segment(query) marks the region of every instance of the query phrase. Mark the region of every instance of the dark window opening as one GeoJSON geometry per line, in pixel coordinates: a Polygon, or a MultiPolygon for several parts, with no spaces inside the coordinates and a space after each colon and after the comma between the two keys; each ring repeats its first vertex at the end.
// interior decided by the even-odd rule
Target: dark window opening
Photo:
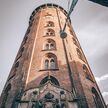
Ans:
{"type": "Polygon", "coordinates": [[[60,86],[59,82],[58,81],[55,77],[51,76],[48,76],[44,78],[40,83],[40,85],[42,85],[46,83],[50,80],[52,84],[53,83],[55,85],[60,86]]]}
{"type": "Polygon", "coordinates": [[[49,48],[49,44],[46,44],[45,49],[48,50],[49,48]]]}
{"type": "Polygon", "coordinates": [[[45,60],[45,69],[48,69],[49,67],[49,60],[45,60]]]}
{"type": "Polygon", "coordinates": [[[73,37],[73,42],[75,45],[79,47],[77,40],[74,38],[73,37]]]}
{"type": "Polygon", "coordinates": [[[19,52],[17,57],[16,61],[21,57],[24,51],[24,47],[22,47],[19,52]]]}
{"type": "Polygon", "coordinates": [[[96,89],[93,87],[92,89],[93,97],[96,108],[105,108],[102,102],[101,98],[98,93],[96,89]]]}
{"type": "Polygon", "coordinates": [[[22,47],[20,51],[22,53],[24,51],[24,47],[22,47]]]}
{"type": "Polygon", "coordinates": [[[50,69],[55,69],[55,62],[52,58],[50,61],[50,69]]]}
{"type": "Polygon", "coordinates": [[[20,67],[19,66],[19,62],[20,61],[16,62],[15,67],[16,68],[20,67]]]}
{"type": "Polygon", "coordinates": [[[48,21],[46,26],[49,27],[54,27],[54,23],[52,21],[48,21]]]}
{"type": "Polygon", "coordinates": [[[79,58],[80,59],[84,61],[84,57],[80,50],[77,48],[77,54],[79,58]]]}
{"type": "Polygon", "coordinates": [[[30,33],[30,29],[29,27],[26,34],[29,34],[30,33]]]}
{"type": "Polygon", "coordinates": [[[85,74],[86,78],[92,81],[93,81],[93,79],[90,72],[86,66],[87,65],[83,65],[83,70],[85,74]]]}
{"type": "Polygon", "coordinates": [[[14,70],[14,72],[9,76],[8,81],[12,79],[13,79],[16,74],[16,70],[14,70]]]}
{"type": "Polygon", "coordinates": [[[2,103],[1,108],[7,108],[6,105],[7,100],[8,98],[9,92],[11,89],[11,84],[8,84],[8,85],[5,90],[4,93],[4,95],[2,103]]]}
{"type": "Polygon", "coordinates": [[[24,45],[27,41],[28,37],[26,35],[26,38],[25,36],[22,44],[24,45]]]}
{"type": "Polygon", "coordinates": [[[52,29],[48,29],[46,35],[51,36],[55,36],[55,31],[52,29]]]}

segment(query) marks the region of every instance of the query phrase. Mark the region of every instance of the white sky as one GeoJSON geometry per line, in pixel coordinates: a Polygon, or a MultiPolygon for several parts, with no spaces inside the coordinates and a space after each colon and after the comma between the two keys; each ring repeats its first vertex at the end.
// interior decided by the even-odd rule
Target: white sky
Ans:
{"type": "MultiPolygon", "coordinates": [[[[108,83],[107,85],[108,79],[108,35],[108,8],[91,2],[87,0],[79,0],[79,1],[74,11],[71,16],[72,24],[75,31],[82,47],[87,58],[94,75],[95,75],[96,79],[104,97],[104,98],[107,104],[108,102],[108,83]]],[[[0,94],[2,90],[15,58],[27,28],[30,15],[35,8],[40,5],[46,3],[54,3],[60,5],[67,10],[67,1],[69,0],[0,0],[0,53],[0,94]]]]}

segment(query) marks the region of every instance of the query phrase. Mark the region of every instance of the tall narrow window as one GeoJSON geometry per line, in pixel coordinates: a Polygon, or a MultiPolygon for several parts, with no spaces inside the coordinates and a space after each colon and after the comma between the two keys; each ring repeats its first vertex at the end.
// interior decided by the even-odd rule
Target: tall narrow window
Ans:
{"type": "Polygon", "coordinates": [[[6,106],[6,102],[8,98],[9,92],[11,89],[11,84],[8,84],[8,85],[5,90],[3,101],[2,103],[3,103],[1,108],[8,108],[6,106]]]}
{"type": "Polygon", "coordinates": [[[26,33],[27,34],[31,33],[30,32],[30,28],[29,27],[26,33]]]}
{"type": "Polygon", "coordinates": [[[26,36],[25,36],[22,44],[24,45],[27,41],[28,37],[26,36]]]}
{"type": "Polygon", "coordinates": [[[105,108],[103,105],[102,101],[98,93],[94,87],[92,89],[93,97],[96,108],[105,108]]]}
{"type": "Polygon", "coordinates": [[[50,69],[55,69],[55,62],[52,58],[50,61],[50,69]]]}
{"type": "Polygon", "coordinates": [[[48,50],[49,48],[49,44],[46,44],[45,49],[48,50]]]}
{"type": "Polygon", "coordinates": [[[49,67],[49,60],[45,60],[45,69],[48,69],[49,67]]]}
{"type": "Polygon", "coordinates": [[[73,39],[73,43],[77,46],[79,47],[77,40],[75,38],[71,38],[73,39]]]}
{"type": "Polygon", "coordinates": [[[50,49],[55,49],[54,43],[51,43],[50,45],[50,49]]]}
{"type": "Polygon", "coordinates": [[[79,58],[80,59],[84,61],[84,58],[80,50],[77,48],[77,54],[79,58]]]}
{"type": "Polygon", "coordinates": [[[93,79],[88,69],[84,63],[83,68],[83,70],[85,74],[86,78],[92,81],[93,81],[93,79]]]}

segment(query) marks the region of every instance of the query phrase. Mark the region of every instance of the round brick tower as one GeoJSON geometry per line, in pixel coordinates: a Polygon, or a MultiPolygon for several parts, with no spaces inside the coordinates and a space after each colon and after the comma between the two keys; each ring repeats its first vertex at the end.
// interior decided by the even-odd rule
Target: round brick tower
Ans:
{"type": "Polygon", "coordinates": [[[65,32],[67,33],[67,38],[61,38],[60,33],[64,26],[67,16],[67,12],[61,7],[57,5],[53,4],[46,4],[41,6],[40,6],[34,10],[30,18],[29,22],[29,26],[26,33],[18,53],[16,57],[15,61],[8,78],[1,96],[0,108],[106,108],[103,98],[97,85],[93,75],[86,59],[80,45],[71,25],[70,18],[66,24],[66,28],[65,32]]]}

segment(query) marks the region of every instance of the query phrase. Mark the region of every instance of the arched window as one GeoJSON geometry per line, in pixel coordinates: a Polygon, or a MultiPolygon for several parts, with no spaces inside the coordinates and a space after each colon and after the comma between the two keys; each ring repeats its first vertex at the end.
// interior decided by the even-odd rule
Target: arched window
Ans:
{"type": "Polygon", "coordinates": [[[103,105],[102,101],[98,93],[94,87],[93,86],[92,91],[93,97],[96,108],[105,108],[103,105]]]}
{"type": "Polygon", "coordinates": [[[2,107],[0,108],[6,108],[6,103],[8,98],[9,92],[11,89],[11,84],[8,84],[4,92],[4,95],[2,103],[2,107]]]}
{"type": "Polygon", "coordinates": [[[44,49],[47,50],[52,50],[56,49],[56,45],[54,40],[50,39],[49,39],[45,42],[45,45],[44,49]]]}
{"type": "Polygon", "coordinates": [[[53,54],[51,53],[47,53],[44,58],[44,69],[57,69],[58,68],[57,63],[57,57],[53,54]]]}
{"type": "Polygon", "coordinates": [[[55,77],[51,76],[49,76],[45,77],[45,78],[41,80],[40,85],[42,85],[46,83],[48,83],[46,82],[50,80],[52,84],[53,83],[55,85],[60,86],[59,82],[58,81],[55,77]]]}
{"type": "Polygon", "coordinates": [[[46,26],[49,27],[54,27],[54,22],[50,21],[48,21],[46,26]]]}
{"type": "Polygon", "coordinates": [[[46,35],[49,36],[55,36],[55,31],[52,29],[47,29],[46,35]]]}
{"type": "Polygon", "coordinates": [[[80,50],[77,48],[77,54],[79,58],[80,59],[84,61],[84,58],[80,50]]]}
{"type": "Polygon", "coordinates": [[[84,63],[83,66],[83,70],[85,74],[86,78],[92,81],[93,81],[93,79],[88,69],[84,63]]]}

